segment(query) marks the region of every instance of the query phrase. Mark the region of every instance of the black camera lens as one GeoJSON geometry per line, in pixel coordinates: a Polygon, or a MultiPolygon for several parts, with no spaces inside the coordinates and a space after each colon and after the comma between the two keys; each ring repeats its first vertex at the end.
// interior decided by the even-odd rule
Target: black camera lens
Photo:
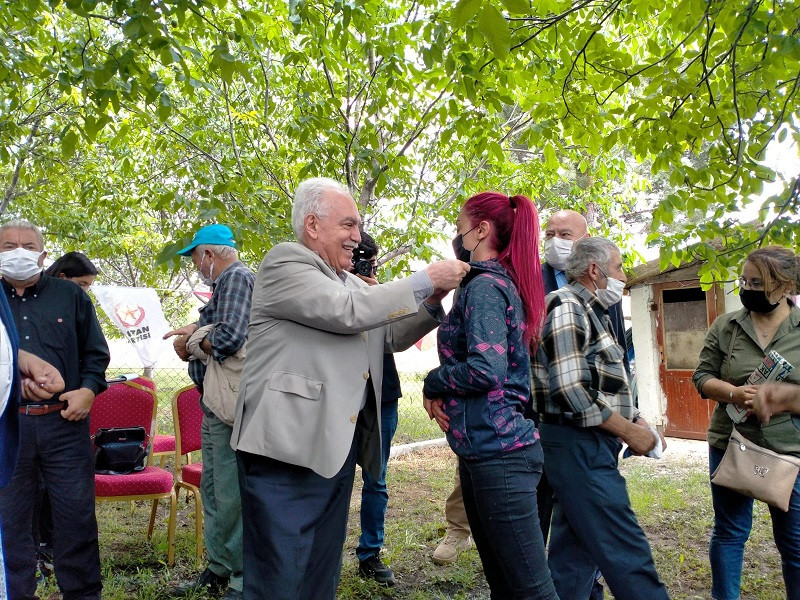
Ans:
{"type": "Polygon", "coordinates": [[[371,277],[373,274],[373,267],[370,261],[366,259],[358,259],[354,265],[354,269],[357,274],[367,277],[371,277]]]}

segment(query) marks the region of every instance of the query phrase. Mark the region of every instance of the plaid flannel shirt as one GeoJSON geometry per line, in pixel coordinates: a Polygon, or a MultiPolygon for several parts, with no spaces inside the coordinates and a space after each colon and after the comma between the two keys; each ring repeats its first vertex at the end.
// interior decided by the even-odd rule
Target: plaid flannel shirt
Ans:
{"type": "MultiPolygon", "coordinates": [[[[219,276],[212,286],[213,293],[210,302],[200,309],[200,317],[197,323],[198,327],[214,324],[216,329],[209,335],[212,350],[212,357],[220,363],[240,349],[246,343],[249,321],[252,295],[255,278],[255,274],[239,260],[227,267],[219,276]]],[[[188,368],[191,379],[201,390],[206,366],[202,361],[190,359],[188,368]]]]}
{"type": "Polygon", "coordinates": [[[607,310],[590,291],[576,281],[547,295],[547,313],[540,343],[531,361],[533,392],[538,412],[548,415],[561,415],[575,426],[582,427],[598,426],[616,412],[630,421],[639,413],[633,404],[623,360],[624,352],[615,339],[607,310]]]}

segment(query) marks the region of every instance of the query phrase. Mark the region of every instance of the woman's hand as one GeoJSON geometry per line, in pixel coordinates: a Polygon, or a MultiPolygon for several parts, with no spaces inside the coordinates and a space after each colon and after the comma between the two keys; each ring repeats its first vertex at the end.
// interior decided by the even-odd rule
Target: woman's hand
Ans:
{"type": "Polygon", "coordinates": [[[748,402],[752,402],[752,400],[755,396],[759,386],[750,385],[736,386],[729,393],[729,397],[728,402],[744,407],[748,406],[748,402]]]}
{"type": "Polygon", "coordinates": [[[430,419],[435,420],[443,432],[447,432],[449,429],[449,418],[445,413],[443,409],[444,401],[438,398],[432,399],[423,395],[423,405],[430,419]]]}

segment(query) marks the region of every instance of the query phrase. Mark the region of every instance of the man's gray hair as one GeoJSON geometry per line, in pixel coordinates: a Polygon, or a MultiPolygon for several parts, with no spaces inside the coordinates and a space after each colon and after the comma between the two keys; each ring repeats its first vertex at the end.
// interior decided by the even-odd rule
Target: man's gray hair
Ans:
{"type": "Polygon", "coordinates": [[[591,237],[578,240],[574,243],[571,254],[567,258],[566,263],[565,272],[569,280],[578,280],[586,275],[591,264],[596,263],[607,273],[610,267],[610,262],[616,251],[619,252],[619,248],[612,242],[604,238],[598,237],[591,237]]]}
{"type": "Polygon", "coordinates": [[[292,211],[292,224],[293,230],[298,240],[302,241],[305,219],[307,215],[312,214],[323,218],[327,216],[327,208],[321,199],[325,191],[341,192],[346,194],[350,193],[348,188],[337,181],[329,178],[319,177],[305,180],[298,185],[295,193],[292,211]]]}
{"type": "Polygon", "coordinates": [[[207,244],[198,244],[195,249],[202,255],[207,249],[217,256],[223,259],[230,257],[238,258],[238,253],[235,248],[227,245],[207,244]]]}
{"type": "Polygon", "coordinates": [[[0,227],[0,234],[5,231],[11,229],[25,229],[34,231],[38,240],[41,251],[44,249],[43,237],[39,228],[29,221],[21,219],[16,219],[5,222],[0,227]]]}

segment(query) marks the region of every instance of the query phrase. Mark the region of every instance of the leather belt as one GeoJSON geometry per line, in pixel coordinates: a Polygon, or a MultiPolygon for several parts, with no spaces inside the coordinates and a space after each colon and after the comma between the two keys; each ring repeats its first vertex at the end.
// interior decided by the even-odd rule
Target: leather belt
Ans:
{"type": "Polygon", "coordinates": [[[571,422],[567,419],[561,414],[538,414],[539,423],[554,425],[571,425],[571,422]]]}
{"type": "Polygon", "coordinates": [[[24,404],[19,406],[19,413],[24,415],[39,416],[66,409],[69,404],[65,401],[45,404],[24,404]]]}

